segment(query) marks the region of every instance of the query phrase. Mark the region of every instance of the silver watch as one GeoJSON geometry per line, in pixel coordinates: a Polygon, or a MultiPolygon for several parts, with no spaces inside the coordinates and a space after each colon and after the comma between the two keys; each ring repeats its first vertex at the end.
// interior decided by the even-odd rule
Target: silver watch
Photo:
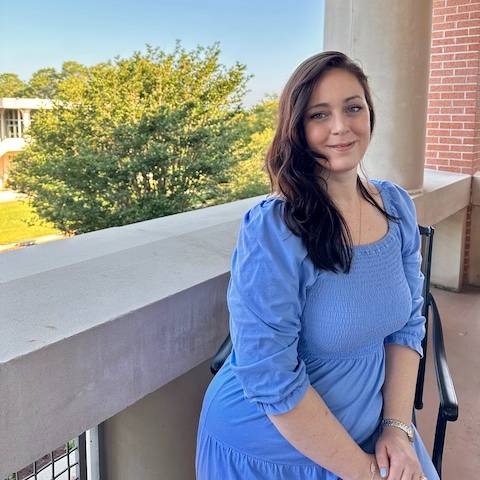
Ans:
{"type": "Polygon", "coordinates": [[[400,429],[405,432],[407,436],[409,441],[412,443],[414,442],[414,430],[411,424],[409,425],[402,422],[396,419],[388,418],[384,418],[381,423],[382,427],[390,426],[391,427],[395,427],[400,429]]]}

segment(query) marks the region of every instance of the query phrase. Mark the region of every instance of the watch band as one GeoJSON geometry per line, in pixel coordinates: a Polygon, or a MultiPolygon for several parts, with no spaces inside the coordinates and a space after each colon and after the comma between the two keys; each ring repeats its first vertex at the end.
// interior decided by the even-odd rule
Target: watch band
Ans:
{"type": "Polygon", "coordinates": [[[382,427],[384,427],[389,426],[398,428],[405,432],[410,442],[413,443],[414,439],[414,431],[412,426],[404,423],[399,420],[390,418],[384,418],[381,423],[382,427]]]}

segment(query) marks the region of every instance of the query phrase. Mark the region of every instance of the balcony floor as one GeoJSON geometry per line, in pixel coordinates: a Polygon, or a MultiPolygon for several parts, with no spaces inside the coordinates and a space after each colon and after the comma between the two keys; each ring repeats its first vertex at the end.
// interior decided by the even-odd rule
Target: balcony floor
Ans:
{"type": "MultiPolygon", "coordinates": [[[[454,382],[459,403],[459,418],[455,423],[448,423],[443,461],[443,480],[480,478],[480,354],[480,288],[468,287],[461,293],[454,293],[437,289],[432,290],[441,314],[447,359],[454,382]]],[[[438,398],[433,365],[431,359],[431,348],[427,355],[427,369],[424,398],[424,410],[417,412],[417,423],[423,439],[430,452],[432,448],[438,404],[438,398]]]]}

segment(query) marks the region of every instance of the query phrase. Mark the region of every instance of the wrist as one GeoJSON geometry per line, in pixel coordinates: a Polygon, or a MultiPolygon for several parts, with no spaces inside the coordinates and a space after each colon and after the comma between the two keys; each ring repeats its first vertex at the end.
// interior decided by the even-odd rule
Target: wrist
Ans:
{"type": "Polygon", "coordinates": [[[406,436],[410,443],[413,443],[414,439],[414,431],[413,427],[411,423],[406,423],[394,418],[384,418],[381,423],[382,430],[389,428],[395,429],[396,431],[401,432],[406,436]]]}
{"type": "Polygon", "coordinates": [[[379,469],[377,464],[375,455],[371,454],[365,454],[361,467],[355,477],[352,477],[351,480],[377,480],[380,478],[379,473],[379,469]]]}

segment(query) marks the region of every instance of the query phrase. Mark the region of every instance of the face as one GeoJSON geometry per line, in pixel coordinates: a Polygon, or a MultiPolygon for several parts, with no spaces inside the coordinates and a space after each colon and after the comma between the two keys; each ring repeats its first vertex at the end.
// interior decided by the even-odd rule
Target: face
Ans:
{"type": "Polygon", "coordinates": [[[304,117],[304,126],[307,143],[310,149],[327,157],[328,161],[322,159],[318,162],[332,174],[338,174],[357,171],[357,167],[366,152],[370,139],[370,115],[362,86],[353,74],[341,69],[333,69],[326,73],[316,85],[309,100],[304,117]]]}

